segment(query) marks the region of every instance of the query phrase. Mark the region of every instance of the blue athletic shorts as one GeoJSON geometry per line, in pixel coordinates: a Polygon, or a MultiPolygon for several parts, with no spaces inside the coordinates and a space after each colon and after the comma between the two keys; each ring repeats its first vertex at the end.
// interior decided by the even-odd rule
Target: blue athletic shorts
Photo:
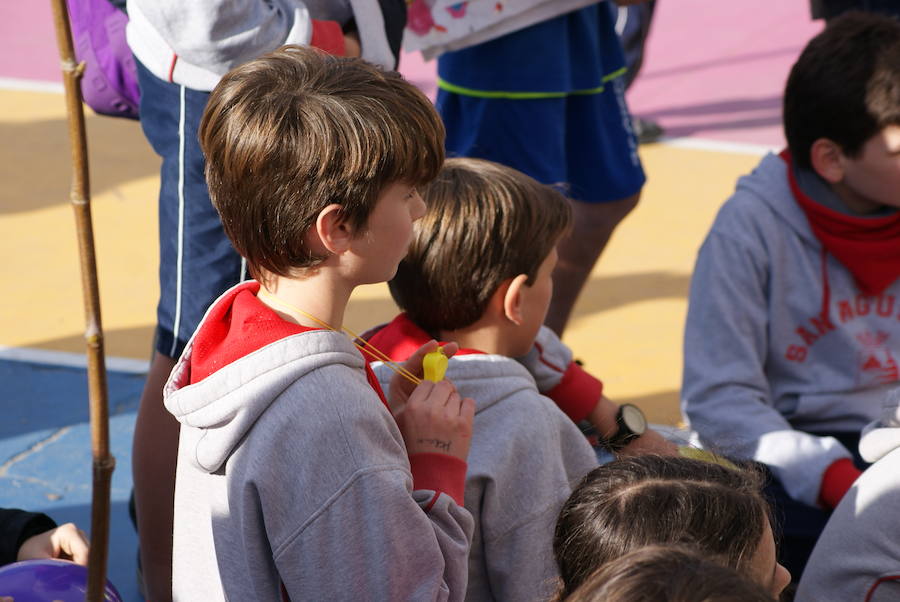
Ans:
{"type": "Polygon", "coordinates": [[[557,185],[572,199],[587,202],[607,202],[629,198],[640,190],[646,180],[637,151],[637,143],[623,97],[622,78],[615,78],[601,94],[579,95],[545,99],[487,99],[461,95],[439,90],[437,104],[447,129],[446,147],[448,155],[484,158],[513,167],[546,184],[557,185]]]}
{"type": "Polygon", "coordinates": [[[449,156],[467,156],[488,159],[519,169],[543,183],[560,186],[573,199],[586,202],[607,202],[629,198],[638,192],[646,181],[637,150],[637,143],[624,96],[624,59],[609,11],[603,6],[593,5],[482,44],[442,55],[439,60],[439,89],[436,103],[447,130],[446,148],[449,156]]]}
{"type": "Polygon", "coordinates": [[[141,93],[140,120],[144,133],[156,153],[162,158],[159,201],[160,295],[157,311],[156,351],[173,359],[179,356],[211,303],[228,288],[246,277],[242,258],[236,253],[225,235],[218,215],[210,201],[204,175],[204,160],[197,137],[200,119],[209,94],[160,80],[136,60],[141,93]]]}

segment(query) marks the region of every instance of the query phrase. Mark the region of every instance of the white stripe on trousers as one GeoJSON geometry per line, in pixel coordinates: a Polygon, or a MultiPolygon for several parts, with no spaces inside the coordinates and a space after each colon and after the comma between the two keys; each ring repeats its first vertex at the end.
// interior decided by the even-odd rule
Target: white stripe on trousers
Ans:
{"type": "Polygon", "coordinates": [[[182,303],[182,270],[184,239],[184,171],[185,159],[184,155],[185,147],[184,131],[186,107],[185,100],[185,86],[180,86],[179,145],[178,199],[179,203],[176,272],[176,295],[175,314],[173,328],[173,340],[169,356],[174,356],[177,346],[181,315],[182,303]]]}

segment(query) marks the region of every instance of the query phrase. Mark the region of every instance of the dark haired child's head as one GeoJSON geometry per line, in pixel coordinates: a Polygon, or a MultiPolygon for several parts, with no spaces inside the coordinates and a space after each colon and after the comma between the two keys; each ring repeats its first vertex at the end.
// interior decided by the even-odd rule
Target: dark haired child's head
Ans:
{"type": "Polygon", "coordinates": [[[824,31],[810,41],[793,67],[786,85],[784,97],[784,130],[793,159],[799,167],[813,169],[832,186],[839,185],[838,193],[853,208],[861,199],[860,212],[866,212],[885,205],[900,206],[900,67],[900,22],[893,18],[869,13],[851,12],[831,21],[824,31]]]}
{"type": "Polygon", "coordinates": [[[288,46],[244,64],[225,75],[211,94],[198,133],[207,160],[206,173],[211,198],[221,218],[226,233],[257,279],[272,276],[296,277],[300,270],[318,265],[330,254],[307,237],[326,207],[339,206],[339,221],[358,236],[366,231],[368,220],[380,197],[392,187],[401,186],[411,190],[435,177],[443,162],[443,125],[428,98],[395,72],[385,72],[359,59],[335,57],[307,47],[288,46]]]}
{"type": "Polygon", "coordinates": [[[473,327],[491,311],[509,324],[511,330],[506,337],[511,343],[508,355],[524,354],[530,347],[545,316],[552,288],[551,273],[556,261],[556,244],[570,224],[571,210],[567,200],[557,191],[511,168],[485,160],[454,158],[446,161],[437,178],[420,191],[427,205],[426,214],[414,227],[415,234],[407,255],[389,286],[395,301],[418,326],[435,337],[473,327]]]}
{"type": "Polygon", "coordinates": [[[713,463],[685,458],[647,455],[619,459],[596,468],[582,480],[563,507],[556,526],[554,549],[562,583],[563,596],[571,594],[594,571],[621,556],[644,546],[658,544],[682,544],[698,550],[706,555],[721,558],[724,564],[752,578],[777,596],[790,580],[788,572],[776,562],[776,551],[769,518],[769,507],[761,492],[762,483],[759,475],[748,470],[730,468],[713,463]]]}
{"type": "Polygon", "coordinates": [[[691,548],[675,545],[658,545],[640,548],[608,563],[589,576],[565,601],[570,602],[772,602],[773,596],[756,583],[748,579],[719,560],[706,556],[691,548]]]}

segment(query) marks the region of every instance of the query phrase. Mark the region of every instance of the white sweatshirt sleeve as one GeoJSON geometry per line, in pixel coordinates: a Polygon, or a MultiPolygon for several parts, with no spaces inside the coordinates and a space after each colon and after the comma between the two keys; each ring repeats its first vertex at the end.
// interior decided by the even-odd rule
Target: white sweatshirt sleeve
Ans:
{"type": "Polygon", "coordinates": [[[527,354],[515,359],[526,368],[535,380],[538,390],[545,394],[557,386],[563,379],[565,371],[573,360],[573,355],[571,349],[563,343],[553,331],[545,326],[541,326],[534,343],[527,354]]]}
{"type": "Polygon", "coordinates": [[[307,45],[314,42],[314,19],[337,20],[341,25],[352,16],[355,20],[362,47],[362,58],[386,69],[393,69],[398,61],[389,43],[387,30],[392,28],[394,23],[386,23],[381,4],[370,0],[218,0],[175,2],[168,0],[128,0],[129,23],[127,27],[128,43],[137,58],[158,78],[180,84],[195,90],[210,91],[224,74],[234,67],[287,44],[307,45]]]}
{"type": "Polygon", "coordinates": [[[773,405],[766,370],[769,329],[767,283],[771,267],[765,249],[753,246],[713,230],[701,248],[692,279],[687,320],[685,329],[682,404],[685,416],[704,444],[717,451],[762,462],[770,467],[793,498],[810,505],[816,505],[824,472],[835,460],[851,456],[835,438],[816,436],[796,430],[773,405]]]}

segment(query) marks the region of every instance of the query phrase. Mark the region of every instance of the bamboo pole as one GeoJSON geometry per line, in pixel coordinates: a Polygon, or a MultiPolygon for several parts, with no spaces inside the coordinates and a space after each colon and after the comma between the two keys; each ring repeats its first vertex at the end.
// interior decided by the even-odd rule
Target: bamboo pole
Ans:
{"type": "Polygon", "coordinates": [[[76,64],[67,8],[64,0],[51,0],[65,89],[71,156],[73,169],[70,196],[76,220],[86,324],[85,337],[87,350],[90,416],[93,465],[93,475],[90,552],[88,570],[88,586],[86,600],[99,602],[104,599],[108,553],[111,476],[115,466],[115,460],[109,452],[108,398],[97,272],[90,203],[88,160],[84,114],[79,83],[83,73],[83,64],[76,64]]]}

